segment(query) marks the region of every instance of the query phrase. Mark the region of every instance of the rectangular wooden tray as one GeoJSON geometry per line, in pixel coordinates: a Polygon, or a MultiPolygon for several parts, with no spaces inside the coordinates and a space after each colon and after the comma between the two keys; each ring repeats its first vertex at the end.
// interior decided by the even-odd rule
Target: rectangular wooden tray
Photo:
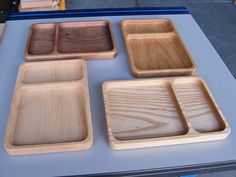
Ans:
{"type": "Polygon", "coordinates": [[[82,59],[102,59],[115,58],[117,51],[115,41],[112,30],[111,23],[108,21],[82,21],[78,22],[69,22],[57,23],[35,24],[31,26],[28,40],[25,52],[25,57],[26,61],[52,60],[59,59],[84,58],[82,59]]]}
{"type": "Polygon", "coordinates": [[[227,122],[210,92],[203,80],[197,77],[178,77],[174,78],[165,78],[124,81],[109,81],[103,84],[103,93],[105,105],[106,118],[107,122],[110,146],[114,149],[126,149],[168,145],[190,143],[217,140],[226,138],[230,132],[230,128],[227,122]]]}
{"type": "Polygon", "coordinates": [[[171,20],[167,19],[145,19],[141,20],[125,20],[121,21],[121,27],[123,35],[126,45],[127,51],[129,58],[129,62],[131,69],[132,75],[135,77],[145,77],[168,76],[190,75],[196,70],[196,66],[192,58],[187,49],[182,41],[171,20]]]}
{"type": "Polygon", "coordinates": [[[5,148],[8,153],[14,155],[41,153],[66,151],[83,150],[88,149],[93,145],[93,140],[90,108],[86,63],[82,60],[67,60],[63,61],[54,61],[27,63],[20,66],[14,92],[5,140],[5,148]]]}

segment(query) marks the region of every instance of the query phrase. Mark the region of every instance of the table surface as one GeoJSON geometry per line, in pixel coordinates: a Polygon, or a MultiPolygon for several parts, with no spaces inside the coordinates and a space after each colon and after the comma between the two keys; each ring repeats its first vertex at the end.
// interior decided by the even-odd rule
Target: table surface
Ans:
{"type": "Polygon", "coordinates": [[[21,176],[31,177],[76,175],[118,172],[137,170],[171,168],[178,166],[193,165],[197,165],[205,163],[211,163],[236,160],[236,131],[235,133],[236,120],[234,116],[236,115],[235,103],[236,97],[236,84],[235,80],[215,50],[189,13],[188,15],[157,15],[135,16],[92,17],[31,20],[11,21],[7,22],[5,32],[0,45],[0,140],[0,176],[4,177],[21,176]],[[197,65],[197,70],[196,75],[200,76],[204,79],[229,123],[232,130],[228,138],[225,140],[210,142],[168,146],[140,149],[115,151],[110,148],[107,141],[107,136],[104,107],[101,87],[103,82],[110,80],[121,80],[134,79],[130,74],[124,42],[122,38],[119,22],[123,19],[136,19],[146,18],[170,18],[174,23],[184,42],[189,50],[197,65]],[[3,147],[3,142],[16,78],[19,65],[24,62],[24,51],[28,35],[30,25],[34,23],[64,21],[99,20],[111,20],[117,46],[118,54],[115,59],[107,60],[96,60],[87,62],[89,87],[91,108],[93,126],[94,142],[93,147],[87,151],[81,151],[19,156],[9,156],[3,147]]]}

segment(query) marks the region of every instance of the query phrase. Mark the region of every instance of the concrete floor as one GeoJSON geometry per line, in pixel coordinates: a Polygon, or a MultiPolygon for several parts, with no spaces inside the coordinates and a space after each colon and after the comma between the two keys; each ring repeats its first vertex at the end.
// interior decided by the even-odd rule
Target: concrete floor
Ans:
{"type": "MultiPolygon", "coordinates": [[[[233,0],[97,0],[66,0],[66,9],[81,9],[104,8],[110,8],[133,7],[161,7],[166,6],[183,6],[187,7],[189,11],[192,15],[201,28],[217,51],[231,72],[236,79],[236,7],[233,3],[233,0]]],[[[236,177],[236,171],[227,171],[223,172],[211,173],[205,174],[201,174],[197,177],[236,177]]]]}

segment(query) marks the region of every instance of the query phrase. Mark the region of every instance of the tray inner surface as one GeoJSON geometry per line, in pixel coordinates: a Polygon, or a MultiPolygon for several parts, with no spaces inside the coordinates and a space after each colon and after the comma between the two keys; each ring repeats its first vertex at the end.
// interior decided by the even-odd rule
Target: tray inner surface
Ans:
{"type": "Polygon", "coordinates": [[[221,118],[221,116],[217,110],[216,106],[215,106],[213,101],[210,98],[207,91],[202,82],[198,80],[194,80],[186,79],[187,80],[179,79],[181,80],[176,79],[174,83],[175,91],[176,89],[176,94],[184,114],[186,118],[188,118],[192,127],[194,130],[202,133],[216,131],[220,131],[224,129],[225,127],[224,123],[221,118]]]}
{"type": "Polygon", "coordinates": [[[33,26],[32,30],[31,39],[29,46],[28,53],[31,55],[38,55],[49,54],[53,52],[54,51],[55,39],[56,29],[56,25],[52,24],[44,24],[40,25],[37,25],[33,26]]]}
{"type": "Polygon", "coordinates": [[[76,81],[81,80],[84,76],[84,68],[82,63],[75,63],[69,62],[65,64],[65,62],[63,63],[59,62],[52,65],[46,65],[42,62],[43,63],[39,63],[36,65],[24,65],[21,73],[21,82],[25,84],[43,83],[52,82],[59,82],[72,81],[76,81]]]}
{"type": "Polygon", "coordinates": [[[25,154],[49,152],[55,152],[73,150],[88,149],[92,144],[92,136],[90,112],[89,99],[88,92],[86,67],[84,62],[80,60],[69,60],[65,61],[58,61],[42,62],[28,63],[21,65],[18,75],[11,111],[9,118],[8,129],[6,140],[12,147],[5,146],[9,153],[14,154],[25,154]],[[43,146],[44,150],[42,147],[37,149],[37,145],[43,146]],[[27,151],[23,148],[27,147],[27,151]]]}
{"type": "MultiPolygon", "coordinates": [[[[165,138],[172,140],[169,144],[177,144],[183,142],[190,137],[194,139],[185,142],[194,142],[221,139],[225,138],[230,132],[228,125],[206,87],[206,86],[202,80],[196,77],[187,77],[189,78],[158,79],[134,81],[112,81],[105,84],[103,88],[106,112],[108,126],[108,130],[110,141],[116,141],[121,142],[120,147],[115,147],[115,149],[127,148],[124,143],[129,143],[135,140],[137,141],[141,140],[149,142],[154,140],[151,138],[159,138],[154,141],[161,141],[165,138]],[[176,137],[183,138],[179,141],[175,142],[176,137]],[[213,137],[209,136],[218,132],[218,134],[213,137]]],[[[144,147],[149,145],[140,145],[135,144],[139,147],[144,147]]]]}
{"type": "Polygon", "coordinates": [[[53,143],[60,143],[82,141],[87,137],[87,131],[85,126],[85,118],[86,116],[84,111],[85,107],[83,103],[84,103],[84,90],[81,85],[74,85],[72,86],[66,86],[63,88],[57,86],[41,87],[28,87],[22,88],[18,91],[16,105],[16,126],[15,131],[13,136],[13,140],[12,144],[16,146],[23,145],[50,144],[53,143]]]}
{"type": "Polygon", "coordinates": [[[114,135],[117,139],[122,140],[126,140],[158,137],[180,135],[187,133],[187,129],[185,121],[182,116],[177,104],[170,85],[168,82],[163,81],[155,84],[145,86],[141,85],[132,85],[126,86],[121,88],[117,87],[112,88],[106,93],[108,97],[109,107],[109,117],[111,117],[112,129],[114,135]]]}
{"type": "Polygon", "coordinates": [[[148,20],[125,20],[121,23],[122,27],[123,35],[125,40],[130,62],[132,72],[134,76],[139,77],[169,76],[176,75],[187,75],[191,74],[195,69],[195,65],[191,57],[170,20],[166,19],[150,19],[148,20]]]}
{"type": "Polygon", "coordinates": [[[78,25],[80,24],[75,25],[71,24],[72,25],[62,24],[60,25],[59,30],[59,47],[58,49],[60,53],[67,53],[88,52],[95,52],[108,51],[113,49],[113,47],[110,29],[108,24],[104,22],[105,23],[101,23],[94,25],[90,24],[78,25]]]}
{"type": "Polygon", "coordinates": [[[135,35],[128,37],[128,45],[130,46],[131,56],[133,59],[135,65],[137,69],[144,70],[162,69],[181,68],[188,68],[192,67],[192,64],[190,59],[187,53],[184,49],[184,47],[177,36],[178,35],[176,35],[172,33],[171,34],[159,35],[155,36],[151,35],[135,36],[135,35]]]}
{"type": "Polygon", "coordinates": [[[140,34],[147,33],[160,33],[173,32],[174,30],[173,26],[170,24],[168,20],[155,20],[157,21],[149,20],[129,20],[125,22],[124,23],[123,27],[127,33],[132,33],[137,34],[142,33],[140,34]]]}

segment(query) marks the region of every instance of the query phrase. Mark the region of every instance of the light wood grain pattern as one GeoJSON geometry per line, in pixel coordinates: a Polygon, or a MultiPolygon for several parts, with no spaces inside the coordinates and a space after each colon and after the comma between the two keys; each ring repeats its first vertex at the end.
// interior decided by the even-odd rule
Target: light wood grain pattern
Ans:
{"type": "Polygon", "coordinates": [[[172,32],[175,30],[172,24],[169,20],[165,19],[146,19],[144,20],[125,20],[121,22],[122,28],[123,28],[125,33],[141,34],[145,34],[152,33],[150,34],[157,33],[163,33],[172,32]]]}
{"type": "Polygon", "coordinates": [[[28,8],[38,8],[47,7],[51,7],[53,4],[53,0],[21,0],[20,3],[21,8],[27,9],[28,8]]]}
{"type": "Polygon", "coordinates": [[[110,22],[108,21],[82,21],[78,22],[56,23],[40,24],[36,24],[31,27],[29,36],[25,52],[26,61],[52,60],[63,59],[75,58],[92,59],[102,59],[115,58],[117,51],[116,46],[110,22]]]}
{"type": "Polygon", "coordinates": [[[67,61],[37,62],[24,64],[20,67],[13,97],[11,110],[5,140],[5,148],[9,154],[15,155],[65,151],[80,150],[91,148],[93,141],[91,119],[90,110],[87,80],[87,74],[85,62],[78,60],[69,60],[67,61]]]}
{"type": "Polygon", "coordinates": [[[182,77],[178,78],[173,78],[153,79],[126,81],[110,81],[103,84],[103,93],[105,105],[106,118],[107,122],[110,146],[114,149],[125,149],[178,144],[217,140],[226,138],[230,132],[230,129],[228,124],[203,81],[197,77],[182,77]],[[204,106],[195,106],[200,102],[204,106]]]}
{"type": "Polygon", "coordinates": [[[146,19],[142,20],[125,20],[121,22],[121,26],[129,58],[132,75],[136,77],[146,77],[167,76],[190,75],[196,70],[196,66],[181,39],[174,26],[170,20],[166,19],[146,19]]]}
{"type": "Polygon", "coordinates": [[[210,98],[204,85],[201,81],[197,80],[189,79],[179,79],[181,80],[176,79],[174,83],[174,86],[176,93],[178,99],[181,107],[186,118],[188,118],[190,123],[191,123],[193,129],[198,132],[203,133],[215,131],[220,131],[224,129],[224,124],[219,113],[217,109],[214,105],[214,103],[210,98]]]}
{"type": "Polygon", "coordinates": [[[26,84],[47,83],[53,82],[53,83],[57,82],[61,82],[78,81],[84,78],[86,73],[84,69],[85,66],[79,62],[54,62],[53,65],[51,64],[48,65],[43,62],[38,62],[34,64],[26,64],[22,66],[22,68],[20,78],[21,83],[26,84]]]}
{"type": "Polygon", "coordinates": [[[114,137],[120,140],[126,140],[139,139],[160,137],[165,136],[170,136],[186,134],[187,130],[179,110],[172,92],[170,84],[164,81],[154,84],[156,85],[148,85],[146,88],[142,85],[129,86],[125,87],[115,87],[106,92],[107,99],[105,103],[108,103],[109,117],[112,117],[111,121],[113,132],[114,137]]]}

